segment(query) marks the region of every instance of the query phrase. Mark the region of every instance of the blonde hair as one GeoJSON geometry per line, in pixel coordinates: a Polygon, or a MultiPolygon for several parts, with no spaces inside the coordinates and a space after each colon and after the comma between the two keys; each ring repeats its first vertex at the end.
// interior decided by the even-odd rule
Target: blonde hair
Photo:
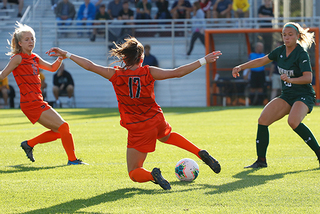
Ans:
{"type": "Polygon", "coordinates": [[[125,43],[118,45],[114,42],[116,48],[110,50],[111,56],[115,56],[120,60],[116,61],[119,62],[123,61],[125,64],[124,68],[127,68],[140,63],[142,57],[144,53],[144,48],[142,44],[134,37],[130,37],[125,39],[125,43]]]}
{"type": "Polygon", "coordinates": [[[309,28],[304,29],[297,23],[293,22],[289,22],[285,24],[283,28],[284,30],[287,27],[292,27],[296,30],[300,37],[298,40],[298,42],[303,48],[307,49],[311,47],[313,43],[315,43],[314,37],[314,33],[312,32],[308,32],[309,30],[309,28]]]}
{"type": "Polygon", "coordinates": [[[20,45],[19,44],[19,43],[22,39],[23,35],[25,32],[29,32],[33,35],[34,39],[34,43],[36,42],[35,33],[33,29],[30,26],[16,22],[16,25],[14,33],[12,35],[11,44],[8,39],[7,41],[10,46],[11,51],[5,54],[8,55],[10,55],[9,56],[17,54],[17,53],[21,53],[22,50],[20,45]]]}

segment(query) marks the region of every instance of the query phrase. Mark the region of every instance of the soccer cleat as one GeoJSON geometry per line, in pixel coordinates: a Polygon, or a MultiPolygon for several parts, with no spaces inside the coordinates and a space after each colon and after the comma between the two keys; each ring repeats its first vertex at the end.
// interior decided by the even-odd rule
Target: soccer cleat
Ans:
{"type": "Polygon", "coordinates": [[[198,153],[201,159],[216,173],[219,173],[221,171],[221,167],[218,161],[214,158],[205,150],[200,150],[202,151],[198,151],[200,152],[198,153]]]}
{"type": "Polygon", "coordinates": [[[88,165],[88,164],[79,159],[75,159],[77,160],[71,161],[69,160],[67,164],[68,165],[88,165]]]}
{"type": "Polygon", "coordinates": [[[151,175],[152,175],[154,179],[154,183],[157,184],[158,184],[165,190],[170,190],[171,188],[171,186],[169,182],[165,179],[163,177],[161,174],[161,172],[159,168],[154,168],[151,173],[151,175]]]}
{"type": "Polygon", "coordinates": [[[267,167],[267,165],[266,161],[263,161],[259,159],[251,165],[250,165],[243,168],[263,168],[267,167]]]}
{"type": "Polygon", "coordinates": [[[27,157],[33,162],[35,162],[35,160],[33,156],[33,147],[29,146],[27,143],[27,141],[23,141],[21,144],[22,149],[25,151],[27,157]]]}

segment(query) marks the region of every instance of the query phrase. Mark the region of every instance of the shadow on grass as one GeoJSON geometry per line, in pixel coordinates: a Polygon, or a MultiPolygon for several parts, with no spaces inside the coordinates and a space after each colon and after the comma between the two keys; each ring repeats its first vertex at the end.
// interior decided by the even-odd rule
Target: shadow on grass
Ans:
{"type": "MultiPolygon", "coordinates": [[[[143,195],[170,194],[175,193],[175,190],[165,191],[161,189],[157,190],[148,190],[140,188],[123,188],[101,194],[90,198],[82,199],[76,199],[49,207],[26,212],[23,213],[26,214],[58,213],[84,213],[88,214],[93,212],[81,212],[77,210],[109,202],[113,202],[119,200],[130,198],[140,194],[143,195]]],[[[271,175],[251,175],[249,174],[256,171],[259,169],[251,169],[239,173],[233,176],[235,178],[239,178],[240,180],[233,182],[221,185],[198,184],[195,182],[181,182],[179,181],[171,182],[173,189],[175,185],[184,186],[188,186],[189,188],[185,190],[179,190],[179,192],[184,191],[186,192],[204,189],[207,190],[206,194],[218,194],[222,193],[231,192],[235,190],[243,189],[255,186],[263,185],[269,181],[280,179],[286,175],[293,174],[310,171],[315,171],[320,169],[314,169],[294,171],[290,172],[282,173],[271,175]]]]}
{"type": "Polygon", "coordinates": [[[31,164],[19,164],[21,165],[5,166],[10,168],[10,170],[0,170],[0,174],[6,174],[22,172],[35,171],[50,169],[53,169],[61,167],[65,167],[66,165],[53,166],[47,167],[34,167],[29,165],[31,164]]]}
{"type": "MultiPolygon", "coordinates": [[[[101,194],[93,197],[92,198],[82,199],[75,199],[71,201],[60,204],[46,208],[30,211],[22,213],[25,214],[29,214],[58,213],[77,213],[77,210],[83,209],[84,208],[98,205],[103,203],[112,202],[119,200],[124,200],[122,199],[130,198],[138,194],[142,194],[143,195],[148,194],[152,195],[157,194],[163,194],[170,193],[170,191],[156,190],[148,190],[137,188],[122,188],[124,189],[119,189],[101,194]]],[[[93,213],[91,212],[78,212],[81,213],[93,213]]]]}
{"type": "Polygon", "coordinates": [[[260,169],[254,169],[246,170],[237,174],[231,177],[241,179],[239,180],[221,185],[210,185],[208,184],[202,185],[206,188],[215,190],[207,192],[207,194],[217,194],[224,193],[247,188],[252,187],[259,186],[265,184],[269,181],[280,179],[287,175],[305,172],[311,171],[315,171],[320,170],[319,168],[314,168],[316,169],[301,170],[275,174],[271,175],[251,175],[249,174],[256,171],[260,169]]]}

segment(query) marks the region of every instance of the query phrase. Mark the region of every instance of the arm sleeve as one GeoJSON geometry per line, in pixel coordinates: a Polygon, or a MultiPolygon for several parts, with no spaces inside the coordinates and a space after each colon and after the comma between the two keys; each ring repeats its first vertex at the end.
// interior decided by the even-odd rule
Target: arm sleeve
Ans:
{"type": "Polygon", "coordinates": [[[302,73],[303,72],[308,71],[312,72],[312,70],[309,56],[307,52],[304,52],[300,55],[299,60],[299,67],[302,73]]]}

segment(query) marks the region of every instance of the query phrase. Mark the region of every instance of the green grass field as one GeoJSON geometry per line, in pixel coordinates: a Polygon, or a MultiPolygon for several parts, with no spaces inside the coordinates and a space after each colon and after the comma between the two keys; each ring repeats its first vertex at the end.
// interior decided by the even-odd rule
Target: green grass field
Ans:
{"type": "MultiPolygon", "coordinates": [[[[144,167],[149,170],[159,166],[164,177],[170,181],[173,190],[166,191],[151,182],[145,183],[133,183],[128,176],[126,168],[126,145],[127,131],[119,125],[119,114],[117,109],[56,109],[69,124],[74,137],[77,156],[91,165],[66,166],[67,158],[60,140],[45,144],[37,145],[34,150],[35,162],[31,164],[20,147],[21,142],[37,135],[47,130],[38,124],[32,125],[20,110],[0,110],[0,213],[145,213],[320,213],[320,202],[319,164],[314,153],[292,130],[287,124],[287,117],[270,126],[270,142],[267,156],[268,168],[256,170],[243,168],[256,160],[255,142],[257,123],[262,108],[216,108],[164,108],[165,116],[175,131],[180,133],[200,147],[209,151],[221,163],[222,169],[220,174],[215,174],[194,155],[178,148],[158,142],[156,151],[148,155],[144,167]],[[193,183],[179,182],[174,173],[174,166],[181,158],[191,158],[197,161],[200,167],[199,176],[193,183]]],[[[304,122],[320,141],[320,107],[315,107],[312,113],[305,118],[304,122]]]]}

